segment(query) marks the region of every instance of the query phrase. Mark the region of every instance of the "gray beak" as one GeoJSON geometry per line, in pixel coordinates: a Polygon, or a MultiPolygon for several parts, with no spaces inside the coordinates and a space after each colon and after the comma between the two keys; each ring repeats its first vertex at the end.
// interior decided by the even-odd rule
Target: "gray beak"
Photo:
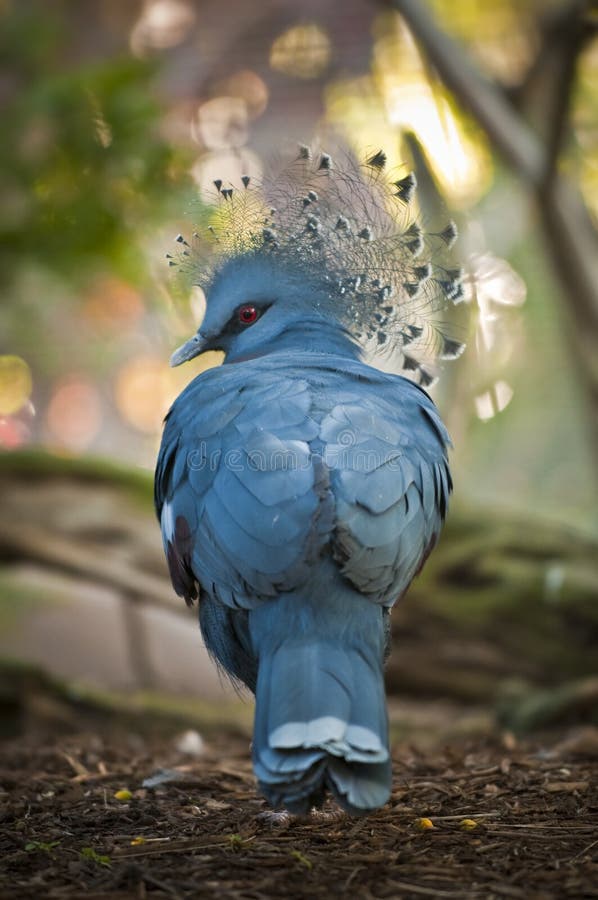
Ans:
{"type": "Polygon", "coordinates": [[[199,332],[177,349],[172,355],[170,359],[170,366],[175,367],[197,356],[203,352],[208,348],[208,342],[199,332]]]}

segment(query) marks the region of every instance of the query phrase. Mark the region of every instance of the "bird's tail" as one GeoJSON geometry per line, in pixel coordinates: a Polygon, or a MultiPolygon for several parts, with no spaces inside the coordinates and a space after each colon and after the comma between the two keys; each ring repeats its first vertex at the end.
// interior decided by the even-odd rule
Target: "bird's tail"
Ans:
{"type": "Polygon", "coordinates": [[[384,630],[382,608],[359,597],[359,609],[347,608],[346,598],[342,617],[323,617],[336,622],[336,634],[330,632],[319,611],[312,615],[298,598],[285,597],[266,604],[252,612],[252,632],[261,631],[253,750],[254,769],[262,792],[272,806],[303,815],[322,802],[328,789],[344,809],[353,814],[364,814],[387,803],[391,787],[391,766],[388,745],[388,727],[383,678],[384,630]],[[301,619],[296,615],[298,607],[302,609],[301,619]]]}

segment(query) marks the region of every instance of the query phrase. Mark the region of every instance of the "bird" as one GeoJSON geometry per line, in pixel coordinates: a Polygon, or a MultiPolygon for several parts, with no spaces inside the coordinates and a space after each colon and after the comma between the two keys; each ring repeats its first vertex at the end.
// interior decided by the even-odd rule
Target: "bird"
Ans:
{"type": "Polygon", "coordinates": [[[363,816],[387,804],[391,793],[392,773],[383,667],[390,651],[390,614],[438,541],[452,488],[448,457],[450,437],[426,388],[433,383],[439,360],[456,358],[464,349],[440,318],[463,299],[463,270],[450,264],[449,253],[457,234],[453,221],[434,232],[424,230],[414,209],[415,174],[388,171],[386,154],[380,150],[361,161],[347,153],[337,157],[302,144],[291,160],[270,168],[258,182],[245,175],[238,186],[215,180],[213,204],[192,236],[177,235],[177,252],[167,258],[185,284],[202,287],[207,306],[200,328],[170,359],[174,367],[210,349],[224,352],[223,364],[200,373],[180,394],[166,416],[155,476],[155,505],[174,591],[190,605],[198,601],[200,631],[209,654],[233,682],[256,695],[252,758],[258,789],[272,808],[303,817],[332,797],[346,813],[363,816]],[[377,353],[399,371],[385,371],[371,363],[377,353]]]}

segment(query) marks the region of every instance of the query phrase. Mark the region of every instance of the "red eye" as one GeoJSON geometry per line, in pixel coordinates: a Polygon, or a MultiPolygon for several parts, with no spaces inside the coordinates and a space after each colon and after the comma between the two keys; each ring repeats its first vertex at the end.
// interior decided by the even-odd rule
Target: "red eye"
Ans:
{"type": "Polygon", "coordinates": [[[248,325],[252,324],[257,320],[258,316],[258,311],[256,307],[252,305],[247,305],[241,307],[238,311],[238,317],[240,322],[244,325],[248,325]]]}

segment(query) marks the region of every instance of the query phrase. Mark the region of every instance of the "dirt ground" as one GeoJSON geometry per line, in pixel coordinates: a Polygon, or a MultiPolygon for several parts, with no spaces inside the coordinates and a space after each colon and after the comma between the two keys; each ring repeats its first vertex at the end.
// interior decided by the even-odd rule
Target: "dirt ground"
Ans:
{"type": "Polygon", "coordinates": [[[125,731],[104,730],[52,737],[34,734],[0,744],[0,896],[8,898],[156,898],[211,897],[253,900],[283,896],[386,898],[598,898],[598,770],[596,729],[568,740],[549,737],[519,744],[512,736],[461,741],[436,749],[419,749],[404,742],[396,747],[394,789],[391,804],[374,815],[356,820],[332,811],[306,821],[273,821],[254,789],[247,738],[215,733],[195,757],[183,752],[172,737],[145,737],[125,731]],[[156,787],[142,786],[153,775],[156,787]]]}

